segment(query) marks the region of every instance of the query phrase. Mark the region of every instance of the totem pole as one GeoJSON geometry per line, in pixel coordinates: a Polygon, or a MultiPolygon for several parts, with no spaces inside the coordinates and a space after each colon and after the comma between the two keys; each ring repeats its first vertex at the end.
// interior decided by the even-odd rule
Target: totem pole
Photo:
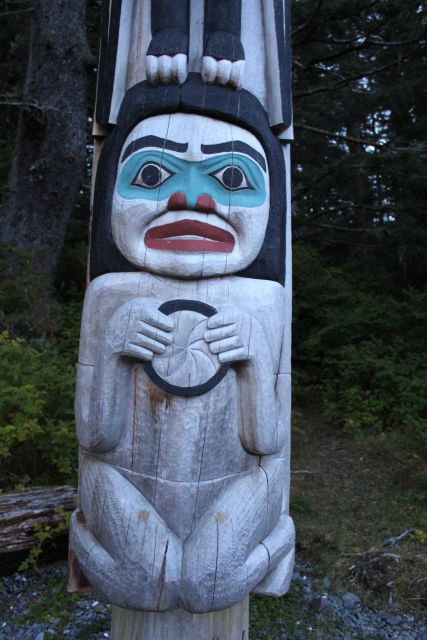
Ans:
{"type": "Polygon", "coordinates": [[[288,589],[294,558],[294,527],[288,512],[290,436],[290,278],[289,140],[291,136],[289,0],[276,0],[104,0],[95,128],[99,148],[94,186],[89,269],[90,279],[83,310],[76,396],[76,421],[80,448],[79,505],[72,517],[70,537],[70,591],[92,588],[113,606],[113,639],[248,640],[248,593],[282,596],[288,589]]]}

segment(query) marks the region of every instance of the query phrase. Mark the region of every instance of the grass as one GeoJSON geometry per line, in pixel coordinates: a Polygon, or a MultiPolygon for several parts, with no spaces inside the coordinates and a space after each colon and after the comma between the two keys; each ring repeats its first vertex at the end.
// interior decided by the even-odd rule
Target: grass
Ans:
{"type": "MultiPolygon", "coordinates": [[[[325,589],[324,577],[330,578],[327,589],[331,593],[349,591],[356,592],[367,607],[380,610],[399,608],[400,613],[412,613],[422,619],[427,613],[427,470],[426,459],[416,446],[398,434],[357,434],[350,436],[329,428],[317,412],[304,411],[295,413],[292,449],[292,488],[291,511],[297,528],[297,563],[310,567],[310,574],[315,576],[314,587],[321,594],[325,589]],[[407,530],[411,532],[393,547],[383,544],[390,538],[407,530]]],[[[304,582],[296,580],[287,595],[278,599],[257,596],[251,597],[251,640],[271,640],[290,636],[326,640],[336,637],[337,622],[326,615],[320,615],[304,603],[304,582]]],[[[77,600],[86,599],[65,594],[65,576],[48,578],[40,599],[30,605],[24,621],[55,622],[55,640],[61,638],[77,600]]],[[[108,615],[101,611],[95,620],[78,628],[78,640],[93,638],[108,626],[108,615]]],[[[379,640],[375,635],[368,640],[379,640]]]]}
{"type": "Polygon", "coordinates": [[[427,604],[427,462],[421,451],[399,434],[385,433],[349,436],[328,428],[317,413],[296,413],[292,449],[292,488],[291,511],[297,527],[297,560],[310,564],[320,576],[329,575],[336,590],[355,591],[368,606],[382,608],[398,602],[404,611],[412,610],[425,615],[427,604]],[[390,538],[408,530],[412,532],[393,547],[383,544],[390,538]]]}

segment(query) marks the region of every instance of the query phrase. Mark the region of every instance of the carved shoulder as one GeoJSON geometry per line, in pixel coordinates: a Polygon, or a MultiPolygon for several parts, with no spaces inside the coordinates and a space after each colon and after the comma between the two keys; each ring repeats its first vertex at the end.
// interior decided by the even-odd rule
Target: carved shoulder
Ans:
{"type": "Polygon", "coordinates": [[[82,316],[79,358],[79,363],[92,365],[95,363],[97,343],[104,330],[106,323],[117,308],[133,297],[137,296],[144,287],[145,274],[137,273],[110,273],[95,278],[91,283],[86,292],[82,316]]]}
{"type": "Polygon", "coordinates": [[[263,324],[270,321],[275,323],[281,325],[283,320],[283,311],[286,300],[285,291],[284,287],[277,282],[237,277],[231,279],[231,287],[235,303],[251,313],[263,324]]]}

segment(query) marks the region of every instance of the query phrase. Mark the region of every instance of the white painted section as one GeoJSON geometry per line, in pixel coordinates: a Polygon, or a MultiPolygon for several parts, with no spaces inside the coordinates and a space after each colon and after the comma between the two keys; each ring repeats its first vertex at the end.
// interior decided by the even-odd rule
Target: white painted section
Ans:
{"type": "Polygon", "coordinates": [[[264,107],[266,106],[267,85],[266,84],[266,44],[265,37],[262,4],[262,0],[242,0],[242,16],[244,17],[242,21],[241,38],[245,53],[245,69],[243,75],[243,88],[248,90],[256,96],[264,107]]]}
{"type": "Polygon", "coordinates": [[[117,117],[125,92],[136,83],[146,79],[146,51],[151,38],[151,0],[123,0],[121,15],[113,92],[110,113],[110,124],[116,124],[117,117]]]}
{"type": "Polygon", "coordinates": [[[285,327],[283,347],[280,368],[280,373],[291,373],[291,342],[292,336],[291,332],[292,326],[292,212],[291,189],[291,144],[284,144],[283,149],[286,173],[287,216],[286,221],[286,271],[285,294],[284,321],[285,327]]]}

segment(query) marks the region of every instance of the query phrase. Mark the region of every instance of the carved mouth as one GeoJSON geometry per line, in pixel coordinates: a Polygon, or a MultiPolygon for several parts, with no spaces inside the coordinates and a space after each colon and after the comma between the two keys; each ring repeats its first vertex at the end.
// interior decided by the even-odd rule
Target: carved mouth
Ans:
{"type": "Polygon", "coordinates": [[[183,219],[179,221],[153,227],[147,231],[144,239],[145,245],[149,248],[161,250],[166,250],[204,252],[216,252],[229,253],[233,251],[235,243],[233,235],[229,232],[216,226],[196,220],[183,219]]]}

